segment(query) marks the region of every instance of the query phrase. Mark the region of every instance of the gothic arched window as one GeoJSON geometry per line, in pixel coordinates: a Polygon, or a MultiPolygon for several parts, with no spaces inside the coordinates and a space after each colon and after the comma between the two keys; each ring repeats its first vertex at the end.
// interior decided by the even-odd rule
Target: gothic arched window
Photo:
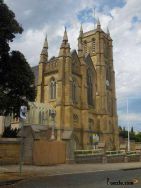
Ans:
{"type": "Polygon", "coordinates": [[[84,41],[84,52],[87,53],[87,43],[88,42],[84,41]]]}
{"type": "Polygon", "coordinates": [[[87,71],[87,95],[88,105],[93,105],[93,74],[91,70],[89,68],[87,71]]]}
{"type": "Polygon", "coordinates": [[[52,78],[50,84],[50,97],[51,99],[55,99],[56,97],[56,82],[54,78],[52,78]]]}
{"type": "Polygon", "coordinates": [[[92,52],[94,53],[96,49],[96,42],[94,37],[92,40],[92,52]]]}
{"type": "Polygon", "coordinates": [[[93,119],[89,119],[89,130],[94,130],[94,123],[93,119]]]}
{"type": "Polygon", "coordinates": [[[76,83],[73,79],[72,84],[72,101],[75,103],[77,101],[77,97],[76,88],[77,90],[76,86],[76,83]]]}

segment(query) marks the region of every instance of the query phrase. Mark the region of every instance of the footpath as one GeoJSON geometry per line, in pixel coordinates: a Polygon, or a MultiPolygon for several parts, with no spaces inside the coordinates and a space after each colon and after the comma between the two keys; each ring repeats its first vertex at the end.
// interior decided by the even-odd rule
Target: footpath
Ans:
{"type": "Polygon", "coordinates": [[[141,162],[133,162],[131,163],[116,163],[96,164],[63,164],[51,166],[37,166],[27,165],[23,165],[22,170],[22,174],[20,175],[19,167],[18,165],[14,165],[0,166],[0,186],[5,185],[11,184],[11,183],[22,180],[26,180],[26,179],[38,176],[51,176],[67,174],[76,174],[89,172],[108,171],[119,170],[123,170],[136,169],[141,168],[141,162]]]}

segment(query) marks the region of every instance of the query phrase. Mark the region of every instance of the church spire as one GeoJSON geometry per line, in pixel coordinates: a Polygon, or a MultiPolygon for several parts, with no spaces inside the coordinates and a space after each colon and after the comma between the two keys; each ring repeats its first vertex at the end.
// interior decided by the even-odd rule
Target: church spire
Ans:
{"type": "Polygon", "coordinates": [[[63,37],[63,41],[67,41],[66,42],[68,41],[67,30],[66,32],[66,28],[65,26],[64,36],[63,37]]]}
{"type": "Polygon", "coordinates": [[[59,56],[65,56],[66,54],[66,48],[69,48],[68,39],[66,28],[65,26],[65,29],[64,34],[62,42],[59,53],[59,56]]]}
{"type": "Polygon", "coordinates": [[[48,44],[47,37],[47,33],[46,35],[44,43],[44,46],[43,47],[48,49],[48,44]]]}
{"type": "Polygon", "coordinates": [[[83,31],[82,25],[81,23],[80,29],[80,33],[78,39],[78,55],[79,57],[83,55],[82,43],[83,31]]]}
{"type": "Polygon", "coordinates": [[[107,26],[107,35],[110,36],[109,28],[107,26]]]}
{"type": "Polygon", "coordinates": [[[44,43],[41,54],[49,56],[48,55],[48,46],[47,35],[46,35],[44,43]]]}
{"type": "Polygon", "coordinates": [[[43,46],[40,57],[40,62],[46,62],[48,59],[48,46],[47,35],[46,35],[43,46]]]}
{"type": "Polygon", "coordinates": [[[101,26],[99,18],[97,20],[97,29],[101,29],[101,26]]]}
{"type": "Polygon", "coordinates": [[[80,32],[79,37],[82,37],[83,35],[83,30],[82,23],[80,27],[80,32]]]}

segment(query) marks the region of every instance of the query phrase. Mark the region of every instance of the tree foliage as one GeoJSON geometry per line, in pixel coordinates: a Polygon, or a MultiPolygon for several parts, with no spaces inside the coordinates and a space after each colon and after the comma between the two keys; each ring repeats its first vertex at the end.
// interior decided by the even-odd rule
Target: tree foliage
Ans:
{"type": "Polygon", "coordinates": [[[25,104],[27,105],[27,101],[34,101],[35,97],[34,76],[34,75],[31,69],[24,56],[21,52],[17,51],[14,51],[10,52],[10,49],[9,42],[12,42],[16,35],[17,34],[21,34],[23,30],[23,29],[19,24],[15,18],[15,14],[10,10],[9,9],[7,5],[2,2],[4,1],[0,1],[0,115],[4,115],[9,113],[12,111],[18,115],[19,111],[20,105],[25,104]]]}
{"type": "Polygon", "coordinates": [[[6,127],[5,126],[4,131],[2,137],[11,138],[16,138],[19,131],[20,130],[16,128],[14,129],[11,128],[11,125],[10,125],[6,127]]]}
{"type": "MultiPolygon", "coordinates": [[[[137,142],[141,142],[141,132],[135,134],[134,129],[133,131],[133,127],[131,127],[131,129],[129,133],[130,137],[130,140],[135,140],[137,142]]],[[[128,138],[128,131],[124,128],[126,127],[121,128],[123,127],[119,126],[119,136],[123,138],[128,138]]]]}

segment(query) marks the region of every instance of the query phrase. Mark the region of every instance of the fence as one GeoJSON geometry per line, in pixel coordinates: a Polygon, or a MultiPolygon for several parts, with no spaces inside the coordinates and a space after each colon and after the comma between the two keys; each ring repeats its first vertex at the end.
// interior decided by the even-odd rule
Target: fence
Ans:
{"type": "Polygon", "coordinates": [[[105,153],[104,154],[102,150],[77,150],[74,152],[75,158],[75,162],[78,163],[113,163],[130,162],[137,162],[141,161],[141,152],[134,151],[129,153],[128,151],[127,153],[124,151],[108,151],[105,153]]]}
{"type": "Polygon", "coordinates": [[[33,163],[36,165],[49,165],[62,164],[66,162],[66,144],[64,142],[58,141],[52,141],[50,142],[46,140],[38,140],[34,142],[33,153],[33,163]]]}

